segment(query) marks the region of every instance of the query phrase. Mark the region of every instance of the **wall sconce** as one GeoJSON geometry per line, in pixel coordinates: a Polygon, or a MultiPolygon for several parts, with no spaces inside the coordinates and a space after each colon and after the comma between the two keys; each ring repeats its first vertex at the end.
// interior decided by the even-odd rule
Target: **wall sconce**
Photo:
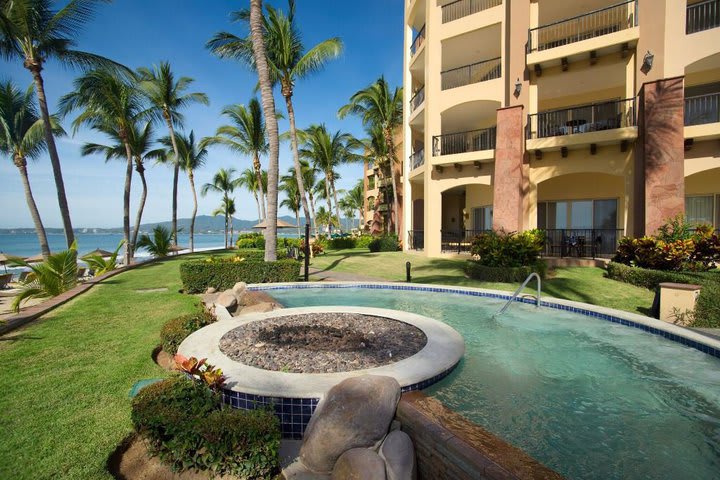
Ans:
{"type": "Polygon", "coordinates": [[[642,65],[640,69],[644,74],[647,74],[651,69],[653,65],[654,57],[654,55],[648,50],[646,54],[644,56],[642,65]]]}
{"type": "Polygon", "coordinates": [[[520,94],[522,89],[522,83],[519,79],[519,76],[515,84],[514,95],[516,98],[519,97],[520,94]]]}

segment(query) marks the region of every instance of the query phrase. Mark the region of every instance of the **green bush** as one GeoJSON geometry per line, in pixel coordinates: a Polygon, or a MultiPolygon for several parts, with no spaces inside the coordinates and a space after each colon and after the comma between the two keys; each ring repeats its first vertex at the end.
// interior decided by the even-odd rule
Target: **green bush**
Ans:
{"type": "Polygon", "coordinates": [[[694,318],[693,327],[708,328],[716,328],[720,327],[720,282],[709,282],[704,284],[697,300],[694,318]]]}
{"type": "Polygon", "coordinates": [[[277,418],[269,410],[256,410],[248,411],[223,407],[220,396],[202,384],[183,377],[175,377],[148,386],[142,389],[133,401],[131,418],[136,430],[148,440],[151,452],[177,471],[193,469],[211,472],[215,475],[233,475],[243,478],[271,478],[278,473],[280,432],[277,418]]]}
{"type": "Polygon", "coordinates": [[[371,235],[362,235],[358,237],[356,237],[356,248],[369,248],[369,244],[376,238],[371,235]]]}
{"type": "Polygon", "coordinates": [[[172,355],[177,354],[177,349],[184,339],[192,333],[203,327],[215,322],[216,320],[209,312],[202,310],[201,312],[181,316],[168,321],[162,327],[160,333],[161,344],[164,351],[172,355]]]}
{"type": "Polygon", "coordinates": [[[284,259],[273,262],[266,262],[261,259],[251,258],[246,258],[242,261],[215,261],[199,260],[183,262],[180,266],[180,276],[186,293],[197,293],[204,292],[209,286],[221,290],[232,288],[237,282],[258,283],[296,282],[300,274],[300,262],[292,259],[284,259]]]}
{"type": "Polygon", "coordinates": [[[368,247],[371,252],[389,252],[396,251],[400,250],[400,246],[397,235],[392,234],[388,234],[375,238],[368,243],[368,247]]]}
{"type": "Polygon", "coordinates": [[[328,245],[328,249],[333,250],[348,249],[352,249],[356,247],[356,239],[352,237],[339,237],[337,238],[333,238],[329,240],[328,245]]]}
{"type": "Polygon", "coordinates": [[[265,246],[265,239],[262,233],[246,233],[244,234],[239,234],[235,244],[238,249],[255,249],[264,250],[265,246]]]}
{"type": "Polygon", "coordinates": [[[537,262],[534,266],[508,267],[491,267],[483,265],[478,261],[470,260],[464,265],[464,271],[469,277],[473,279],[491,282],[511,283],[524,281],[532,272],[538,273],[541,278],[545,278],[547,267],[545,262],[541,260],[537,262]]]}
{"type": "Polygon", "coordinates": [[[303,239],[291,237],[282,237],[282,240],[278,239],[279,243],[280,244],[285,248],[292,248],[290,247],[300,248],[303,239]]]}
{"type": "Polygon", "coordinates": [[[513,232],[507,233],[503,231],[492,231],[476,236],[472,243],[471,253],[478,258],[477,263],[489,267],[536,267],[540,262],[540,255],[544,246],[544,233],[540,230],[529,230],[521,233],[513,232]]]}

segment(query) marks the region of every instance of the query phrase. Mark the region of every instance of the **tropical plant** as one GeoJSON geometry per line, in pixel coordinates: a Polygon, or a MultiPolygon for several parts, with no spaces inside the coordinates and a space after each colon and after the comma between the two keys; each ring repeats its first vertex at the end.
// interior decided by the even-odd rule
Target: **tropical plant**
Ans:
{"type": "Polygon", "coordinates": [[[225,249],[232,245],[233,231],[233,215],[235,214],[236,210],[234,198],[223,196],[220,206],[211,212],[212,216],[223,215],[225,218],[225,249]],[[228,232],[229,234],[229,240],[228,237],[228,232]]]}
{"type": "Polygon", "coordinates": [[[308,160],[300,159],[303,180],[309,200],[312,224],[315,232],[315,237],[317,238],[319,234],[318,227],[315,220],[315,213],[314,192],[317,180],[316,177],[317,170],[308,160]]]}
{"type": "MultiPolygon", "coordinates": [[[[10,156],[14,164],[18,168],[21,178],[27,203],[38,239],[43,257],[47,258],[51,254],[45,229],[30,186],[27,168],[27,160],[35,158],[46,149],[46,144],[44,132],[44,124],[38,113],[35,101],[33,87],[28,88],[24,93],[14,85],[10,80],[0,83],[0,153],[10,156]]],[[[55,135],[62,135],[64,131],[55,117],[51,117],[55,135]]]]}
{"type": "Polygon", "coordinates": [[[11,308],[15,313],[19,311],[21,303],[34,298],[48,298],[57,296],[69,290],[77,285],[77,245],[74,241],[69,249],[50,255],[41,263],[30,263],[19,257],[11,257],[8,262],[11,266],[30,268],[30,273],[22,284],[19,292],[14,298],[11,304],[11,308]]]}
{"type": "MultiPolygon", "coordinates": [[[[220,214],[224,214],[224,221],[225,249],[232,243],[228,243],[229,215],[228,208],[231,200],[230,195],[238,185],[238,179],[233,177],[237,171],[233,168],[226,169],[221,167],[215,174],[211,183],[204,184],[201,189],[201,194],[204,198],[208,192],[213,192],[222,194],[223,198],[221,207],[212,213],[213,215],[220,214]]],[[[234,211],[234,200],[233,203],[232,201],[234,211]]],[[[201,143],[206,144],[206,142],[201,143]]]]}
{"type": "Polygon", "coordinates": [[[193,197],[193,211],[191,216],[190,231],[189,237],[190,241],[190,251],[194,252],[194,229],[198,206],[197,195],[194,179],[194,172],[205,164],[207,153],[207,149],[201,148],[195,140],[194,132],[192,130],[188,136],[182,134],[176,134],[176,139],[178,150],[180,154],[179,164],[181,169],[187,173],[193,197]]]}
{"type": "Polygon", "coordinates": [[[151,238],[148,234],[142,234],[139,239],[137,245],[137,249],[143,248],[154,257],[164,257],[168,255],[173,244],[172,232],[163,226],[159,225],[153,228],[153,234],[151,238]]]}
{"type": "Polygon", "coordinates": [[[254,199],[255,199],[258,213],[258,217],[261,221],[263,220],[261,206],[264,201],[260,196],[261,184],[259,184],[253,168],[247,168],[241,172],[238,179],[238,186],[245,189],[252,194],[254,199]]]}
{"type": "Polygon", "coordinates": [[[338,227],[339,225],[338,217],[337,217],[331,213],[331,210],[327,210],[322,206],[318,208],[316,214],[317,214],[316,218],[319,225],[326,226],[326,230],[329,234],[332,228],[333,227],[338,227]]]}
{"type": "MultiPolygon", "coordinates": [[[[357,141],[364,151],[367,158],[372,159],[372,162],[378,167],[377,172],[380,180],[388,177],[385,176],[390,174],[389,169],[391,164],[391,160],[382,127],[376,124],[366,127],[366,133],[367,137],[357,141]]],[[[381,195],[370,209],[373,210],[381,204],[390,204],[390,196],[386,188],[381,188],[381,195]]],[[[387,230],[388,225],[384,223],[383,227],[387,230]]]]}
{"type": "Polygon", "coordinates": [[[358,215],[358,229],[361,229],[362,225],[362,220],[364,208],[365,195],[364,190],[364,183],[363,179],[360,179],[353,188],[346,192],[342,199],[340,201],[340,207],[344,209],[348,213],[347,215],[350,219],[356,212],[358,215]]]}
{"type": "Polygon", "coordinates": [[[260,104],[257,99],[253,97],[247,105],[232,105],[224,108],[221,113],[231,120],[232,124],[219,127],[214,136],[203,138],[203,146],[216,144],[223,145],[230,149],[243,155],[248,155],[252,157],[254,173],[256,177],[254,194],[259,207],[260,220],[265,220],[266,212],[262,179],[262,167],[260,161],[260,155],[267,154],[269,147],[267,141],[264,121],[260,104]]]}
{"type": "Polygon", "coordinates": [[[389,161],[389,168],[393,186],[393,211],[391,217],[393,221],[395,234],[399,234],[399,220],[396,215],[399,211],[398,182],[395,166],[398,161],[393,136],[396,129],[402,125],[403,111],[402,88],[397,87],[392,91],[382,75],[377,81],[364,89],[357,92],[350,98],[350,102],[339,110],[338,114],[341,119],[350,113],[361,117],[363,124],[367,127],[377,126],[381,128],[386,142],[389,161]]]}
{"type": "Polygon", "coordinates": [[[52,167],[67,246],[70,247],[74,241],[74,236],[58,152],[55,144],[53,123],[49,112],[42,71],[47,61],[51,59],[58,60],[63,66],[84,69],[101,67],[112,68],[121,71],[124,67],[108,59],[98,55],[76,50],[76,40],[85,24],[90,21],[98,5],[106,2],[87,0],[69,0],[58,11],[52,8],[52,2],[48,0],[14,0],[0,2],[0,56],[10,60],[21,61],[23,65],[32,75],[37,93],[41,119],[45,127],[43,131],[52,167]]]}
{"type": "MultiPolygon", "coordinates": [[[[168,128],[170,143],[176,160],[180,155],[176,139],[175,126],[183,126],[183,117],[179,110],[193,103],[200,103],[209,106],[209,100],[206,94],[199,92],[185,93],[194,80],[189,77],[182,77],[176,79],[169,62],[162,62],[158,65],[153,65],[152,69],[142,67],[138,69],[140,80],[140,88],[152,105],[156,116],[163,119],[168,128]]],[[[177,217],[178,185],[180,165],[176,163],[173,167],[172,230],[174,241],[177,241],[177,217]]]]}
{"type": "Polygon", "coordinates": [[[125,148],[126,165],[123,204],[123,227],[125,243],[124,263],[128,265],[132,257],[132,248],[130,233],[130,198],[133,163],[132,138],[135,125],[144,109],[143,100],[134,81],[125,79],[108,70],[91,70],[74,81],[74,91],[60,98],[60,113],[64,116],[77,109],[84,109],[73,122],[74,133],[83,125],[100,132],[113,132],[125,148]]]}
{"type": "Polygon", "coordinates": [[[93,272],[93,276],[99,276],[114,270],[117,268],[117,256],[124,243],[122,239],[110,257],[106,258],[99,254],[87,255],[81,258],[93,272]]]}
{"type": "Polygon", "coordinates": [[[280,190],[285,193],[285,199],[280,203],[280,207],[284,207],[289,209],[295,215],[297,228],[298,237],[302,236],[301,235],[299,213],[301,206],[300,195],[294,169],[290,168],[287,175],[283,175],[280,179],[280,190]]]}

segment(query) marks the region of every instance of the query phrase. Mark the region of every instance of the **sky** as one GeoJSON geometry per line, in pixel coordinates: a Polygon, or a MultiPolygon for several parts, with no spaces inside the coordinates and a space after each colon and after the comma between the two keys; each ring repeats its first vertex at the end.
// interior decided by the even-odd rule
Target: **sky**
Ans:
{"type": "MultiPolygon", "coordinates": [[[[197,138],[211,135],[225,122],[220,112],[225,105],[245,103],[253,96],[257,75],[238,62],[217,59],[204,46],[215,32],[226,30],[243,37],[246,33],[243,25],[229,23],[229,12],[249,6],[249,1],[193,0],[118,0],[99,8],[96,16],[85,28],[78,39],[78,49],[103,55],[132,68],[169,61],[176,75],[195,78],[189,90],[204,92],[209,96],[211,106],[195,105],[183,110],[186,131],[194,130],[197,138]]],[[[337,111],[353,94],[383,75],[392,86],[402,86],[403,0],[365,0],[358,2],[331,0],[296,0],[296,17],[306,49],[327,38],[340,37],[344,44],[342,57],[330,62],[324,70],[297,82],[293,98],[298,129],[314,123],[325,123],[331,131],[342,130],[361,138],[364,130],[358,118],[337,119],[337,111]]],[[[80,156],[80,147],[85,142],[109,143],[103,135],[83,128],[72,135],[71,121],[76,117],[72,114],[62,122],[69,136],[56,139],[74,228],[99,227],[121,227],[125,162],[116,160],[106,163],[103,156],[80,156]]],[[[10,158],[1,158],[0,166],[0,228],[33,227],[18,173],[10,158]]],[[[62,227],[49,157],[45,154],[28,164],[31,185],[45,227],[62,227]]],[[[172,168],[150,163],[147,170],[148,196],[142,223],[171,220],[172,168]]],[[[81,72],[64,68],[51,59],[42,71],[50,110],[55,111],[60,97],[72,90],[72,82],[81,72]]],[[[251,165],[251,160],[221,147],[210,147],[207,164],[195,174],[198,190],[221,167],[243,170],[251,165]]],[[[11,62],[0,59],[0,79],[10,79],[24,89],[31,83],[31,76],[19,61],[11,62]]],[[[254,219],[258,218],[256,202],[248,191],[235,191],[237,218],[254,219]]],[[[178,218],[191,217],[192,195],[187,177],[180,175],[178,218]]],[[[341,166],[338,189],[350,189],[362,176],[362,164],[341,166]]],[[[198,215],[208,214],[220,205],[220,195],[199,197],[198,215]]],[[[281,174],[293,165],[289,144],[281,143],[280,168],[281,174]]],[[[140,191],[139,178],[134,173],[131,209],[133,222],[140,191]]],[[[276,91],[276,108],[285,113],[284,98],[276,91]]],[[[287,8],[285,0],[272,0],[271,5],[287,8]]],[[[287,120],[280,120],[280,132],[288,130],[287,120]]],[[[156,129],[161,136],[167,133],[161,124],[156,129]]],[[[262,158],[263,167],[267,168],[267,158],[262,158]]],[[[280,214],[291,214],[281,208],[280,214]]]]}

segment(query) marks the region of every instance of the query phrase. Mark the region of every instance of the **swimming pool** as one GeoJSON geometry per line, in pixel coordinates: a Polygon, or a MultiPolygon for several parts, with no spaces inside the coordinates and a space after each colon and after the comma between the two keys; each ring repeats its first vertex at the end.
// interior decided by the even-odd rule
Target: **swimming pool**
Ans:
{"type": "Polygon", "coordinates": [[[293,288],[274,286],[261,287],[287,307],[330,305],[369,306],[408,311],[440,320],[455,328],[465,338],[466,350],[464,359],[452,374],[425,391],[456,411],[512,443],[569,478],[720,478],[720,359],[652,333],[576,313],[516,303],[500,318],[492,318],[505,300],[454,293],[389,289],[382,286],[351,287],[329,284],[325,287],[293,288]]]}

